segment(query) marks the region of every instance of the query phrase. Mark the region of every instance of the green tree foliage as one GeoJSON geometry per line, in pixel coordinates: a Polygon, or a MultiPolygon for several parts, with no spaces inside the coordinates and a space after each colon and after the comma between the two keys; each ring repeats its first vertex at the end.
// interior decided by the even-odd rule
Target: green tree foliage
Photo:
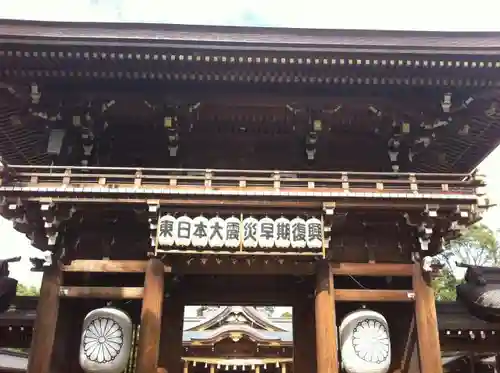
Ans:
{"type": "Polygon", "coordinates": [[[281,317],[284,318],[292,318],[292,314],[289,312],[283,312],[285,313],[281,314],[281,317]]]}
{"type": "Polygon", "coordinates": [[[31,286],[29,287],[22,284],[18,283],[16,291],[16,295],[21,296],[38,296],[39,294],[39,289],[33,286],[31,286]]]}
{"type": "Polygon", "coordinates": [[[455,263],[461,263],[482,266],[500,266],[500,242],[498,238],[498,232],[494,232],[483,224],[474,224],[463,235],[456,239],[451,241],[445,246],[445,250],[439,255],[439,259],[443,262],[444,266],[440,276],[433,281],[433,285],[436,292],[436,299],[446,301],[454,300],[456,297],[456,292],[455,288],[461,281],[455,277],[456,267],[455,263]]]}
{"type": "Polygon", "coordinates": [[[448,243],[447,247],[442,255],[446,265],[450,267],[453,262],[451,261],[480,266],[488,265],[497,266],[500,264],[500,257],[499,244],[497,234],[483,224],[474,224],[462,236],[448,243]]]}
{"type": "Polygon", "coordinates": [[[441,301],[452,301],[456,299],[456,286],[460,282],[453,273],[453,271],[447,268],[443,268],[441,272],[439,277],[433,280],[433,287],[435,291],[436,300],[441,301]]]}

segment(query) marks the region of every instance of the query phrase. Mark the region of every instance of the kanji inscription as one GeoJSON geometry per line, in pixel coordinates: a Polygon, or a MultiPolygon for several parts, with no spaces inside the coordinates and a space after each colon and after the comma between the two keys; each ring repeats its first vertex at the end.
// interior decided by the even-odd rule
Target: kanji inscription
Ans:
{"type": "Polygon", "coordinates": [[[224,218],[217,216],[209,218],[202,215],[192,218],[184,215],[177,218],[169,214],[159,218],[157,236],[159,246],[173,247],[177,246],[182,247],[204,248],[208,247],[213,248],[274,249],[286,249],[290,248],[297,249],[309,249],[320,250],[323,245],[323,225],[320,219],[314,218],[305,219],[298,217],[291,220],[283,216],[275,219],[266,216],[259,219],[251,216],[241,219],[234,216],[224,218]]]}

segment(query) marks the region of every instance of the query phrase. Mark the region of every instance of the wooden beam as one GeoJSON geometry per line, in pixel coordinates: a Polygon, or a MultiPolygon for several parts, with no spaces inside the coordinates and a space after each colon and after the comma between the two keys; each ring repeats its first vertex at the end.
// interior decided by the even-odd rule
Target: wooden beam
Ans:
{"type": "Polygon", "coordinates": [[[27,373],[49,373],[50,365],[53,353],[53,348],[59,311],[59,289],[62,279],[62,273],[60,267],[56,264],[46,270],[43,276],[37,310],[37,316],[35,323],[28,362],[27,373]]]}
{"type": "MultiPolygon", "coordinates": [[[[395,198],[389,201],[382,199],[369,198],[354,196],[352,198],[339,201],[336,202],[336,211],[355,210],[367,211],[368,210],[377,210],[390,212],[413,211],[421,211],[423,201],[415,199],[413,203],[406,198],[395,198]]],[[[75,196],[55,197],[51,197],[51,201],[55,203],[76,203],[85,204],[88,206],[93,205],[97,208],[103,204],[130,204],[140,205],[147,204],[148,198],[137,198],[137,192],[131,192],[120,197],[110,197],[104,194],[97,194],[89,193],[88,197],[81,196],[74,192],[75,196]]],[[[291,208],[284,207],[266,208],[249,197],[249,206],[257,205],[259,207],[249,207],[244,209],[245,213],[261,213],[270,209],[274,213],[279,214],[283,208],[287,208],[287,212],[291,214],[302,213],[306,210],[319,210],[323,203],[318,203],[319,208],[306,206],[302,209],[299,203],[304,201],[292,201],[297,207],[291,208]]],[[[465,210],[469,209],[476,202],[470,199],[447,199],[443,194],[443,199],[439,199],[440,211],[447,212],[452,212],[456,210],[457,206],[461,206],[465,210]]],[[[23,190],[15,193],[15,196],[21,196],[23,200],[37,202],[39,202],[45,198],[40,189],[39,196],[33,196],[34,192],[30,190],[23,190]]],[[[224,201],[228,210],[240,209],[243,210],[243,208],[232,204],[232,200],[226,199],[224,201]]],[[[197,207],[193,206],[191,210],[199,212],[206,212],[208,208],[201,205],[197,207]]],[[[166,198],[161,198],[156,200],[161,205],[165,205],[169,203],[170,199],[166,198]]],[[[206,194],[207,201],[220,200],[211,194],[206,194]]],[[[179,211],[191,211],[184,207],[177,210],[179,211]]],[[[275,199],[278,203],[280,198],[291,198],[290,196],[286,197],[277,197],[275,199]]],[[[4,192],[7,196],[15,192],[4,192]]],[[[221,211],[220,207],[212,212],[221,211]]],[[[305,199],[314,197],[299,197],[305,199]]]]}
{"type": "Polygon", "coordinates": [[[332,273],[335,275],[368,276],[399,276],[403,277],[406,276],[411,277],[413,272],[413,264],[401,264],[379,263],[331,263],[332,273]]]}
{"type": "Polygon", "coordinates": [[[316,350],[317,372],[326,373],[338,373],[337,339],[335,315],[335,308],[334,304],[335,300],[333,278],[329,264],[327,261],[320,261],[318,265],[316,280],[315,313],[316,329],[316,350]]]}
{"type": "Polygon", "coordinates": [[[357,301],[372,302],[413,302],[413,292],[405,290],[392,290],[358,289],[335,289],[335,300],[339,302],[353,302],[357,301]]]}
{"type": "Polygon", "coordinates": [[[271,304],[278,306],[283,306],[288,307],[293,305],[294,301],[297,297],[293,289],[287,291],[285,290],[280,294],[272,290],[267,291],[258,291],[254,293],[243,292],[240,294],[232,293],[234,292],[224,293],[222,289],[217,293],[215,293],[210,290],[205,293],[201,291],[195,291],[190,294],[186,294],[182,295],[183,301],[186,305],[211,305],[215,306],[230,305],[253,306],[265,306],[271,304]]]}
{"type": "Polygon", "coordinates": [[[271,251],[267,250],[257,251],[238,251],[236,250],[232,251],[208,249],[200,250],[190,247],[183,249],[172,249],[168,248],[164,249],[160,247],[156,250],[158,254],[184,256],[188,258],[193,257],[206,257],[211,256],[224,257],[228,257],[232,259],[239,258],[240,260],[244,258],[261,257],[272,258],[281,257],[282,259],[289,258],[312,258],[316,257],[318,258],[322,257],[322,253],[319,251],[271,251]]]}
{"type": "Polygon", "coordinates": [[[144,286],[144,295],[141,314],[141,318],[139,339],[136,366],[136,373],[147,373],[156,372],[158,368],[159,348],[160,344],[161,328],[162,310],[164,295],[164,265],[159,259],[150,259],[146,270],[144,286]]]}
{"type": "Polygon", "coordinates": [[[264,200],[260,199],[256,200],[216,199],[171,199],[162,201],[161,205],[183,207],[191,207],[196,208],[205,207],[209,207],[234,209],[235,206],[243,209],[250,208],[275,209],[314,210],[320,210],[322,206],[321,202],[307,201],[288,201],[264,200]]]}
{"type": "Polygon", "coordinates": [[[185,256],[169,256],[166,260],[166,264],[171,268],[171,272],[175,274],[189,275],[193,274],[220,275],[292,275],[302,276],[313,275],[315,272],[315,263],[312,261],[301,261],[291,258],[284,258],[280,259],[265,257],[250,257],[242,258],[226,257],[214,255],[209,255],[205,256],[193,257],[188,258],[185,256]]]}
{"type": "Polygon", "coordinates": [[[441,352],[438,327],[435,302],[434,293],[430,283],[430,276],[421,269],[420,263],[415,262],[413,272],[413,286],[415,294],[415,312],[420,360],[420,367],[422,372],[443,373],[441,357],[441,352]]]}
{"type": "Polygon", "coordinates": [[[59,296],[67,298],[83,298],[106,299],[139,299],[143,298],[143,287],[104,287],[82,286],[61,286],[59,292],[59,296]]]}
{"type": "MultiPolygon", "coordinates": [[[[211,212],[215,213],[226,210],[232,212],[236,209],[243,211],[247,214],[258,214],[264,212],[270,212],[270,214],[281,214],[285,208],[289,214],[300,214],[306,211],[322,211],[322,201],[287,201],[279,198],[267,200],[249,198],[246,200],[241,200],[214,198],[213,195],[201,195],[206,199],[177,199],[163,198],[155,200],[162,206],[168,206],[171,210],[175,205],[175,209],[180,212],[211,212]]],[[[91,197],[51,197],[52,201],[56,202],[77,203],[86,204],[86,208],[91,208],[100,209],[102,204],[109,204],[134,205],[147,203],[149,199],[147,197],[139,198],[135,195],[130,198],[123,199],[112,197],[94,195],[91,197]]],[[[39,202],[43,197],[27,197],[26,200],[39,202]]]]}
{"type": "MultiPolygon", "coordinates": [[[[136,260],[74,260],[68,265],[63,266],[63,272],[71,272],[110,273],[145,273],[148,261],[136,260]]],[[[170,272],[171,269],[167,266],[164,266],[165,272],[170,272]]]]}

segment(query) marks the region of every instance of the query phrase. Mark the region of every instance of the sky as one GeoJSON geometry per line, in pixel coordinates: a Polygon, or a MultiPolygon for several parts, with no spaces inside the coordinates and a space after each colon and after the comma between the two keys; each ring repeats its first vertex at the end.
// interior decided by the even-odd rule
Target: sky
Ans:
{"type": "Polygon", "coordinates": [[[436,30],[441,31],[500,31],[500,23],[498,19],[500,4],[497,0],[477,0],[473,1],[439,0],[402,1],[398,0],[310,0],[306,1],[260,0],[244,1],[214,0],[209,1],[199,0],[168,1],[162,0],[46,0],[42,1],[30,0],[3,1],[1,17],[6,18],[50,20],[55,21],[111,21],[233,25],[358,29],[436,30]]]}
{"type": "MultiPolygon", "coordinates": [[[[281,27],[308,28],[396,30],[443,31],[500,31],[498,16],[500,9],[500,0],[476,0],[472,2],[467,1],[435,0],[404,1],[396,0],[309,0],[305,3],[300,1],[264,0],[241,1],[215,0],[208,1],[200,0],[167,1],[163,0],[47,0],[42,1],[28,0],[16,0],[3,3],[0,18],[79,22],[138,22],[161,23],[281,27]]],[[[0,218],[0,258],[19,255],[23,256],[23,260],[10,266],[12,275],[25,285],[40,286],[41,274],[31,272],[28,258],[34,250],[23,235],[13,230],[10,222],[0,218]]],[[[500,149],[496,149],[483,163],[479,169],[487,176],[489,194],[493,201],[500,200],[500,174],[495,167],[500,164],[500,149]]],[[[485,216],[483,221],[493,229],[500,229],[500,208],[494,207],[485,216]]]]}

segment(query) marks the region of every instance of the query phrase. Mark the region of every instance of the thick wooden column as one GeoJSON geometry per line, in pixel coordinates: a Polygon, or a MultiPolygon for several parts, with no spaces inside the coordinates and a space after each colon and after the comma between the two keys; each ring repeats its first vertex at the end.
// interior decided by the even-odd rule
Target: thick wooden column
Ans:
{"type": "Polygon", "coordinates": [[[181,361],[183,350],[182,342],[184,313],[184,304],[180,297],[174,295],[165,299],[162,318],[160,348],[159,366],[169,373],[181,373],[182,369],[182,361],[181,361]]]}
{"type": "Polygon", "coordinates": [[[434,292],[430,285],[430,276],[423,272],[419,263],[414,263],[413,276],[413,287],[415,294],[415,318],[417,330],[418,344],[418,349],[420,360],[420,370],[424,373],[430,372],[435,373],[443,373],[441,357],[441,352],[436,311],[434,292]]]}
{"type": "Polygon", "coordinates": [[[53,360],[52,358],[50,372],[53,373],[84,373],[79,363],[79,351],[83,321],[89,309],[87,300],[79,299],[61,299],[59,307],[59,316],[57,322],[53,351],[53,360]]]}
{"type": "MultiPolygon", "coordinates": [[[[28,362],[27,373],[49,373],[50,364],[53,353],[53,348],[59,311],[59,291],[62,279],[62,273],[60,267],[56,264],[46,270],[43,276],[37,308],[37,316],[35,322],[28,362]]],[[[57,360],[57,355],[53,357],[57,360]]]]}
{"type": "Polygon", "coordinates": [[[161,327],[162,308],[164,295],[164,265],[159,259],[150,259],[147,266],[145,276],[143,301],[142,306],[138,348],[136,366],[136,373],[157,373],[159,350],[161,327]]]}
{"type": "Polygon", "coordinates": [[[330,264],[326,261],[322,261],[318,263],[317,272],[315,302],[316,340],[316,351],[317,373],[338,373],[339,367],[337,353],[337,339],[334,300],[334,292],[333,277],[330,270],[330,264]]]}
{"type": "Polygon", "coordinates": [[[316,346],[315,323],[315,303],[314,298],[308,298],[304,294],[304,298],[294,304],[292,313],[293,321],[293,370],[292,368],[293,373],[309,373],[316,372],[316,346]]]}

